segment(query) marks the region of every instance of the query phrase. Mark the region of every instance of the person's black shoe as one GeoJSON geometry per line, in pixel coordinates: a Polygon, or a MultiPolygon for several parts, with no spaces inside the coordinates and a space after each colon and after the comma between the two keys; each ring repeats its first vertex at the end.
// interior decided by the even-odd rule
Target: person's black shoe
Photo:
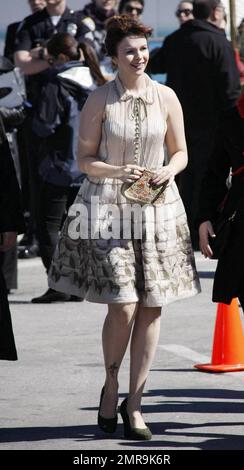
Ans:
{"type": "Polygon", "coordinates": [[[31,245],[33,241],[33,237],[30,238],[29,234],[25,233],[22,237],[21,240],[18,241],[18,248],[24,248],[28,245],[31,245]]]}
{"type": "Polygon", "coordinates": [[[128,439],[137,440],[151,440],[152,438],[152,434],[149,428],[148,427],[144,428],[133,428],[130,423],[129,416],[127,410],[127,397],[121,404],[120,409],[120,413],[123,421],[124,427],[124,437],[128,439]]]}
{"type": "Polygon", "coordinates": [[[38,256],[39,256],[39,250],[38,245],[30,245],[28,246],[22,247],[18,247],[18,258],[21,259],[27,259],[34,258],[38,256]]]}
{"type": "Polygon", "coordinates": [[[69,301],[74,302],[82,302],[84,299],[81,297],[76,296],[74,295],[70,295],[69,301]]]}
{"type": "Polygon", "coordinates": [[[101,416],[100,411],[103,398],[104,394],[104,387],[103,387],[101,392],[100,399],[98,414],[97,418],[97,422],[99,427],[103,432],[111,434],[115,432],[117,427],[118,416],[116,412],[116,416],[113,418],[105,418],[101,416]]]}
{"type": "Polygon", "coordinates": [[[70,300],[70,296],[66,294],[58,292],[50,288],[41,296],[37,297],[36,297],[31,300],[32,303],[39,304],[57,302],[63,302],[68,301],[70,300]]]}

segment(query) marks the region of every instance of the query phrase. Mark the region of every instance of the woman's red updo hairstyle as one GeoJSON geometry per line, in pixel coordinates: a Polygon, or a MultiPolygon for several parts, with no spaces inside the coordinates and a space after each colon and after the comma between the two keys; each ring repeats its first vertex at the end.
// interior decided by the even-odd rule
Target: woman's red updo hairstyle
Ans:
{"type": "Polygon", "coordinates": [[[126,37],[132,36],[143,37],[147,38],[151,36],[153,29],[139,22],[127,15],[120,15],[111,17],[106,23],[107,33],[105,41],[105,45],[108,56],[113,57],[117,57],[117,48],[119,43],[126,37]]]}

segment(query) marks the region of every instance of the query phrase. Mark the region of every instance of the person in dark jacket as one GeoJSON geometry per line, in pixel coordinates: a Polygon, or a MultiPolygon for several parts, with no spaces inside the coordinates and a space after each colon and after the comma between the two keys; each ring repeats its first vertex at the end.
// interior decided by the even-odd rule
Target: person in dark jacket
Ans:
{"type": "Polygon", "coordinates": [[[200,195],[198,220],[201,252],[207,257],[211,258],[213,254],[209,244],[209,238],[215,236],[212,223],[215,218],[217,210],[221,206],[224,216],[228,217],[236,212],[235,216],[231,225],[231,231],[225,247],[219,258],[213,286],[213,301],[229,304],[233,298],[238,297],[244,311],[244,252],[243,248],[244,234],[244,101],[240,100],[237,107],[232,112],[222,123],[222,132],[219,132],[213,154],[205,177],[203,183],[200,195]],[[227,190],[226,180],[231,172],[231,188],[227,190]]]}
{"type": "MultiPolygon", "coordinates": [[[[14,67],[11,61],[0,55],[0,118],[1,118],[5,133],[7,133],[11,155],[15,164],[17,178],[19,182],[21,180],[18,149],[15,138],[17,128],[24,123],[26,113],[24,103],[24,90],[23,84],[21,81],[21,76],[14,67]]],[[[17,246],[15,245],[4,253],[1,260],[2,266],[2,273],[6,283],[7,291],[17,288],[17,246]]]]}
{"type": "MultiPolygon", "coordinates": [[[[48,51],[52,68],[49,79],[40,91],[39,99],[33,121],[33,132],[39,137],[38,162],[38,171],[40,180],[39,207],[39,212],[37,216],[37,232],[40,248],[40,254],[44,266],[48,272],[56,245],[61,224],[65,214],[65,210],[73,203],[84,175],[79,171],[77,163],[77,153],[80,112],[90,92],[105,82],[98,65],[94,51],[88,43],[78,43],[69,33],[57,33],[47,44],[48,51]]],[[[48,289],[43,295],[32,299],[32,303],[48,303],[56,301],[79,300],[81,299],[48,289]]]]}
{"type": "Polygon", "coordinates": [[[161,48],[151,57],[149,71],[156,73],[167,73],[167,80],[166,84],[174,90],[180,100],[183,109],[189,160],[188,166],[178,179],[178,183],[181,195],[186,208],[194,247],[198,249],[198,235],[195,226],[195,220],[198,210],[199,193],[202,180],[207,168],[208,160],[213,150],[217,129],[223,116],[235,106],[240,93],[239,74],[235,62],[233,50],[223,31],[219,29],[226,11],[219,0],[194,0],[193,5],[193,12],[195,19],[187,21],[175,32],[166,38],[161,48]]]}
{"type": "MultiPolygon", "coordinates": [[[[23,21],[16,37],[14,58],[16,66],[20,68],[26,77],[27,93],[27,97],[32,106],[33,113],[35,112],[36,102],[38,98],[40,89],[46,80],[46,75],[50,67],[46,45],[47,41],[57,33],[62,32],[66,32],[73,35],[78,41],[82,40],[89,30],[84,24],[80,23],[78,16],[74,10],[68,8],[66,0],[46,0],[46,6],[44,9],[26,17],[23,21]]],[[[24,257],[31,257],[36,255],[38,251],[38,242],[36,235],[36,220],[39,210],[38,205],[39,183],[36,161],[36,150],[39,146],[39,139],[31,132],[32,122],[31,112],[25,126],[25,134],[27,145],[27,158],[28,176],[30,199],[30,219],[29,228],[26,239],[27,244],[23,252],[24,257]]]]}
{"type": "Polygon", "coordinates": [[[77,12],[80,18],[80,22],[89,28],[89,35],[87,35],[91,41],[96,53],[103,75],[107,77],[108,79],[112,79],[114,75],[111,59],[107,56],[104,44],[106,33],[106,24],[107,20],[116,14],[117,6],[117,0],[93,0],[86,5],[81,11],[77,12]]]}
{"type": "Polygon", "coordinates": [[[106,52],[104,47],[104,43],[106,32],[106,21],[116,13],[116,8],[117,0],[93,0],[89,3],[80,11],[81,18],[81,22],[87,26],[90,30],[91,36],[96,53],[99,61],[103,60],[105,56],[106,52]]]}
{"type": "Polygon", "coordinates": [[[41,79],[40,73],[49,68],[48,57],[46,46],[47,41],[55,34],[59,32],[66,32],[73,35],[78,41],[83,39],[89,30],[84,24],[79,21],[79,18],[75,12],[67,7],[66,0],[46,0],[46,7],[42,10],[37,12],[33,15],[30,15],[23,20],[21,27],[18,32],[15,43],[15,63],[26,75],[41,79]]]}
{"type": "MultiPolygon", "coordinates": [[[[14,165],[5,132],[5,126],[7,122],[15,119],[16,115],[16,110],[9,111],[3,118],[4,112],[0,113],[0,360],[17,360],[17,356],[8,301],[6,286],[1,267],[3,254],[14,246],[16,242],[17,233],[23,233],[25,227],[21,209],[20,198],[20,191],[17,180],[14,165]]],[[[0,93],[1,96],[1,88],[0,93]]]]}
{"type": "MultiPolygon", "coordinates": [[[[8,25],[5,38],[4,55],[7,58],[13,62],[14,60],[15,44],[16,36],[18,32],[22,25],[22,21],[18,21],[20,22],[15,22],[8,25]]],[[[33,14],[41,10],[46,7],[46,1],[44,0],[28,0],[29,5],[33,14]]]]}

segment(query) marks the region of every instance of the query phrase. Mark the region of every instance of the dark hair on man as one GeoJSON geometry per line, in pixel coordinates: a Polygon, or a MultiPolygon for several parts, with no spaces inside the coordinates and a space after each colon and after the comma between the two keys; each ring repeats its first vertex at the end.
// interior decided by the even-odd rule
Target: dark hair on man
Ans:
{"type": "MultiPolygon", "coordinates": [[[[118,10],[119,14],[121,14],[123,10],[127,3],[131,1],[132,0],[120,0],[119,7],[118,5],[118,10]]],[[[145,4],[144,0],[136,0],[137,2],[141,4],[144,9],[145,4]]]]}
{"type": "Polygon", "coordinates": [[[193,15],[196,19],[200,19],[204,20],[208,19],[211,15],[212,11],[221,4],[221,0],[193,0],[193,15]]]}
{"type": "Polygon", "coordinates": [[[101,72],[99,64],[94,48],[86,41],[78,43],[74,37],[68,33],[57,33],[49,40],[47,44],[47,48],[49,55],[56,59],[58,58],[59,54],[63,54],[67,56],[70,61],[80,60],[80,48],[84,55],[86,65],[89,67],[91,75],[95,81],[98,85],[102,85],[106,83],[106,81],[101,72]]]}
{"type": "Polygon", "coordinates": [[[151,36],[153,29],[135,20],[127,15],[121,15],[119,16],[114,16],[108,20],[106,25],[107,29],[107,33],[105,41],[105,45],[108,56],[115,57],[117,56],[117,48],[119,43],[126,37],[132,36],[143,37],[147,38],[151,36]]]}

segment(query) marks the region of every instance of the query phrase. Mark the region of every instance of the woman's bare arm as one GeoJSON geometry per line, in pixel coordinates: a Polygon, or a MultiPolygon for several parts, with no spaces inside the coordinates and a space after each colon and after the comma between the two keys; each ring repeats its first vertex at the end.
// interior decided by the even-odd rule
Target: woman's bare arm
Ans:
{"type": "Polygon", "coordinates": [[[167,123],[167,130],[165,139],[170,160],[168,165],[164,166],[162,170],[154,180],[154,183],[160,184],[167,180],[172,181],[175,175],[181,172],[187,165],[188,158],[187,155],[187,149],[185,137],[183,115],[180,103],[176,95],[173,90],[165,86],[162,87],[163,98],[168,112],[167,123]]]}

